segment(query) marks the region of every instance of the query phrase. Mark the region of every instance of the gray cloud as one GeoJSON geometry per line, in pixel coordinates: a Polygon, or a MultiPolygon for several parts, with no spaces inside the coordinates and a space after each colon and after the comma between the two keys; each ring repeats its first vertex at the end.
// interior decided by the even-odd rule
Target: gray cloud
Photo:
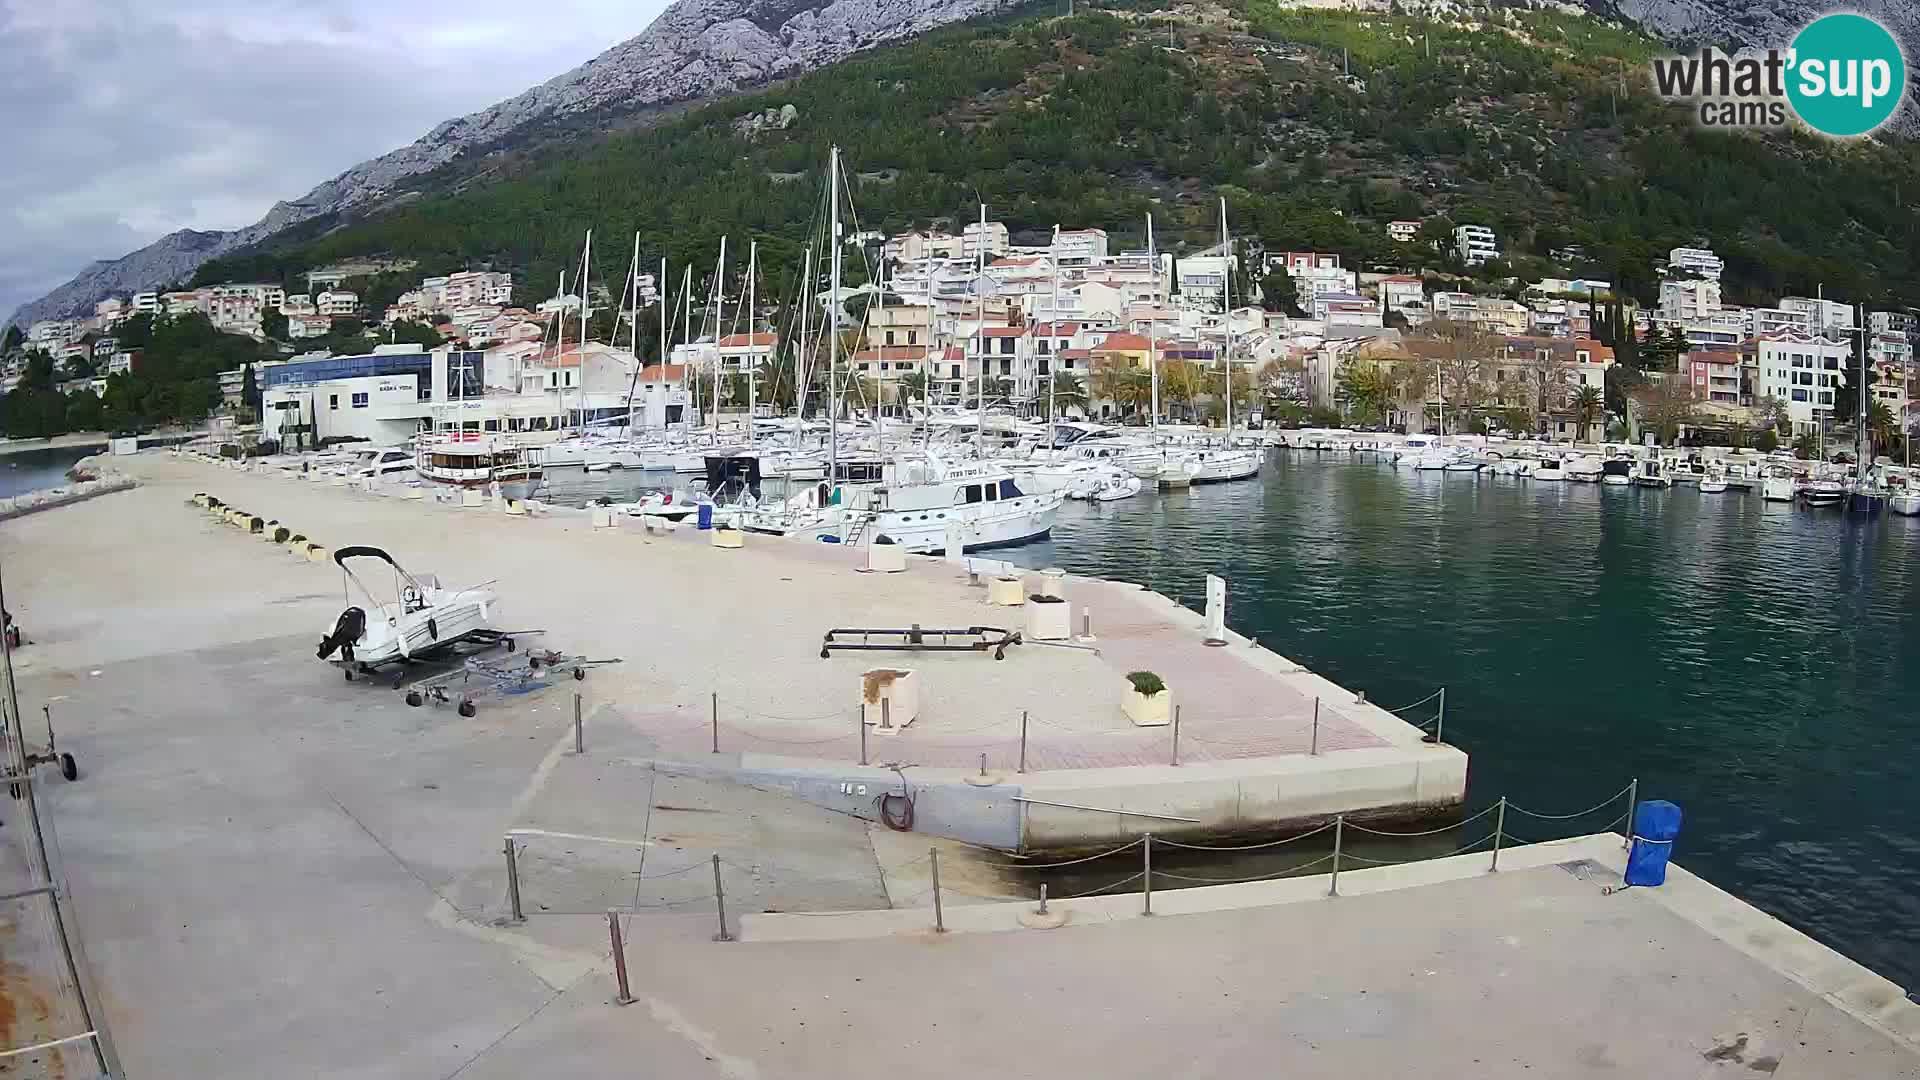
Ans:
{"type": "Polygon", "coordinates": [[[43,294],[95,260],[115,258],[178,228],[229,229],[253,223],[278,199],[292,198],[365,159],[411,142],[439,122],[500,100],[566,70],[639,31],[665,6],[664,0],[423,0],[396,6],[377,0],[194,0],[191,8],[131,0],[0,0],[0,131],[8,133],[0,176],[0,314],[43,294]]]}

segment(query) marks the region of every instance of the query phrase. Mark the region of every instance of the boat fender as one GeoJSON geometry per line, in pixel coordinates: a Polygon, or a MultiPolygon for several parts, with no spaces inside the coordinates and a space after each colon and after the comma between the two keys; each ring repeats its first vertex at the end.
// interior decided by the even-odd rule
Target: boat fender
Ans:
{"type": "Polygon", "coordinates": [[[316,656],[324,660],[336,650],[341,650],[346,657],[350,658],[351,644],[363,637],[367,616],[362,608],[355,606],[346,609],[339,617],[332,632],[320,641],[316,656]]]}
{"type": "Polygon", "coordinates": [[[430,639],[437,641],[439,637],[437,629],[437,621],[432,618],[427,621],[427,627],[429,631],[430,639]]]}

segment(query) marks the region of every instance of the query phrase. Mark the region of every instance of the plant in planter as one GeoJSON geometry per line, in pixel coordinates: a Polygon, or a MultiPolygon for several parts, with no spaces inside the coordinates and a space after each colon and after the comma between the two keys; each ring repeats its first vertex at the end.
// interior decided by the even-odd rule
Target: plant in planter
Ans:
{"type": "Polygon", "coordinates": [[[1070,606],[1063,598],[1039,593],[1028,594],[1025,609],[1025,634],[1029,640],[1064,640],[1071,637],[1071,617],[1070,606]]]}
{"type": "Polygon", "coordinates": [[[1123,711],[1136,726],[1163,726],[1171,722],[1171,694],[1161,676],[1149,671],[1135,671],[1127,674],[1128,688],[1123,697],[1123,711]]]}

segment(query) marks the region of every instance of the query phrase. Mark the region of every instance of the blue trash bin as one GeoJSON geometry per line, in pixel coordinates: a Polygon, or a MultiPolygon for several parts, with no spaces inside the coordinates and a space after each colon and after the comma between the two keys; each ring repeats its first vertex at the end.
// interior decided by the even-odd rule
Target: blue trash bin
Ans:
{"type": "Polygon", "coordinates": [[[713,512],[714,508],[712,504],[704,503],[698,506],[697,513],[697,529],[702,530],[709,530],[713,528],[713,512]]]}
{"type": "Polygon", "coordinates": [[[1682,810],[1676,805],[1663,799],[1640,803],[1636,810],[1625,876],[1626,886],[1658,886],[1664,883],[1668,863],[1682,823],[1682,810]]]}

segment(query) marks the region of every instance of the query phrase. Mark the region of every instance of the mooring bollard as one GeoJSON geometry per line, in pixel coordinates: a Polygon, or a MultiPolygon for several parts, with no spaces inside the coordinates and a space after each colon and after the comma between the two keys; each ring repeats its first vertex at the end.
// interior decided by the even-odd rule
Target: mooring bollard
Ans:
{"type": "Polygon", "coordinates": [[[511,921],[516,923],[524,922],[524,916],[518,878],[515,844],[512,836],[505,837],[504,850],[511,921]]]}
{"type": "Polygon", "coordinates": [[[1330,880],[1329,896],[1338,896],[1338,890],[1337,886],[1341,863],[1344,826],[1344,813],[1336,817],[1335,837],[1330,880]]]}
{"type": "Polygon", "coordinates": [[[716,852],[712,857],[712,864],[715,888],[716,907],[719,925],[719,930],[713,940],[720,942],[729,942],[733,940],[727,929],[726,913],[721,875],[721,860],[716,852]]]}
{"type": "Polygon", "coordinates": [[[1502,843],[1507,799],[1503,796],[1499,801],[1496,816],[1496,825],[1494,835],[1494,842],[1489,872],[1497,872],[1502,843]]]}
{"type": "Polygon", "coordinates": [[[717,692],[713,692],[710,696],[711,700],[711,711],[712,753],[719,754],[717,698],[717,692]]]}
{"type": "Polygon", "coordinates": [[[1083,641],[1089,641],[1094,639],[1092,628],[1091,610],[1083,607],[1082,614],[1082,630],[1081,637],[1083,641]]]}
{"type": "Polygon", "coordinates": [[[1152,916],[1152,857],[1153,834],[1149,832],[1143,836],[1143,915],[1152,916]]]}
{"type": "Polygon", "coordinates": [[[1179,738],[1181,718],[1181,707],[1178,703],[1174,705],[1171,729],[1171,748],[1170,765],[1175,766],[1180,765],[1179,756],[1179,738]]]}
{"type": "Polygon", "coordinates": [[[931,847],[929,853],[931,871],[936,933],[945,933],[943,907],[939,875],[938,850],[931,847]]]}
{"type": "Polygon", "coordinates": [[[583,695],[577,692],[573,695],[574,713],[574,750],[577,755],[584,753],[583,730],[583,695]]]}
{"type": "Polygon", "coordinates": [[[1316,696],[1314,702],[1310,754],[1314,756],[1318,756],[1318,739],[1320,724],[1320,698],[1316,696]]]}
{"type": "Polygon", "coordinates": [[[617,988],[616,1003],[623,1006],[633,1003],[634,999],[630,992],[624,947],[617,911],[609,908],[607,915],[617,988]]]}
{"type": "Polygon", "coordinates": [[[1623,849],[1630,849],[1634,825],[1633,820],[1637,805],[1637,793],[1638,781],[1636,776],[1630,780],[1628,799],[1628,808],[1626,820],[1623,830],[1623,849]]]}

